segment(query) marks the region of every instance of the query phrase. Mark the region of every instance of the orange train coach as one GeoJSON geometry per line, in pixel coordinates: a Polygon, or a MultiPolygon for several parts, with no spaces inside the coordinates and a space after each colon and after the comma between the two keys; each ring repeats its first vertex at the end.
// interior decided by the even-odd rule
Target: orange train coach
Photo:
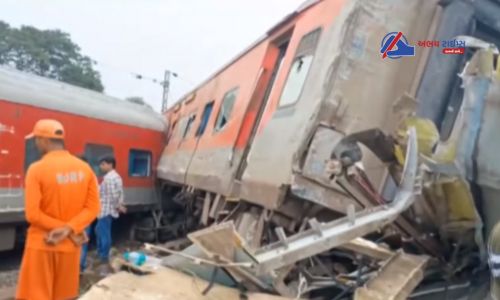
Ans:
{"type": "Polygon", "coordinates": [[[110,97],[96,92],[2,67],[0,71],[0,231],[1,238],[0,250],[10,249],[15,245],[16,233],[20,233],[24,223],[23,206],[23,185],[25,172],[31,163],[40,158],[32,139],[25,140],[25,135],[29,133],[36,121],[43,118],[53,118],[63,123],[67,132],[66,148],[75,155],[85,155],[94,170],[98,173],[98,161],[103,155],[110,154],[115,155],[117,162],[117,170],[123,178],[125,190],[125,202],[130,211],[146,211],[156,204],[155,191],[155,168],[165,140],[165,124],[162,117],[146,106],[110,97]]]}

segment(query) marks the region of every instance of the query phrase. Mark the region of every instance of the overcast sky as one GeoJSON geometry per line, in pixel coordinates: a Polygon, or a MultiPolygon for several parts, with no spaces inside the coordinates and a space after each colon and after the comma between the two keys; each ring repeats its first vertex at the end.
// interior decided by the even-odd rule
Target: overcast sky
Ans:
{"type": "Polygon", "coordinates": [[[105,86],[105,93],[122,98],[130,96],[141,96],[156,109],[160,109],[162,88],[148,81],[134,79],[130,72],[138,73],[150,77],[162,79],[164,70],[169,69],[178,73],[180,78],[172,80],[170,99],[172,103],[214,72],[264,33],[268,29],[301,4],[304,0],[53,0],[0,0],[0,19],[16,27],[23,25],[32,25],[41,29],[60,29],[70,34],[72,39],[82,48],[82,52],[99,62],[97,68],[100,72],[105,86]]]}

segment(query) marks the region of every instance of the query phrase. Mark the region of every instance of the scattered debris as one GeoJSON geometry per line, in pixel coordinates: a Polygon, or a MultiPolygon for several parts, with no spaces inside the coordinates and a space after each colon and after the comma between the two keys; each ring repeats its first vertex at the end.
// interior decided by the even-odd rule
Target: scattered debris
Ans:
{"type": "Polygon", "coordinates": [[[357,289],[354,296],[354,300],[403,300],[407,298],[423,278],[423,271],[429,258],[424,256],[417,256],[398,252],[386,261],[376,276],[367,282],[364,287],[357,289]]]}
{"type": "Polygon", "coordinates": [[[105,279],[93,286],[90,291],[80,298],[82,300],[127,300],[131,299],[136,300],[199,300],[205,299],[216,300],[238,300],[242,299],[255,300],[280,300],[291,299],[267,294],[255,293],[247,293],[237,289],[225,287],[218,284],[213,285],[208,295],[202,295],[203,290],[211,283],[199,278],[193,273],[189,275],[167,268],[162,268],[149,275],[142,276],[124,272],[120,272],[105,279]]]}

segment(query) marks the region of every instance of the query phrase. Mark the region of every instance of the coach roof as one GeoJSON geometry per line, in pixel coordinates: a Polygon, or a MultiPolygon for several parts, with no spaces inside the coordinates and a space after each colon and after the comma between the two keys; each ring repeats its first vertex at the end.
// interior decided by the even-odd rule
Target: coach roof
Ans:
{"type": "Polygon", "coordinates": [[[11,102],[49,109],[106,121],[159,131],[164,131],[166,126],[161,115],[147,106],[130,102],[105,95],[101,93],[78,87],[58,81],[23,72],[17,70],[3,65],[0,69],[0,100],[5,100],[11,102]]]}
{"type": "Polygon", "coordinates": [[[299,14],[324,0],[305,0],[296,10],[289,14],[276,24],[267,31],[264,35],[260,37],[249,46],[239,53],[232,59],[227,63],[225,64],[201,83],[187,93],[183,96],[175,101],[174,104],[168,109],[172,109],[178,104],[187,103],[186,99],[191,95],[197,90],[208,82],[216,77],[223,72],[228,68],[259,45],[264,42],[276,31],[299,15],[299,14]]]}

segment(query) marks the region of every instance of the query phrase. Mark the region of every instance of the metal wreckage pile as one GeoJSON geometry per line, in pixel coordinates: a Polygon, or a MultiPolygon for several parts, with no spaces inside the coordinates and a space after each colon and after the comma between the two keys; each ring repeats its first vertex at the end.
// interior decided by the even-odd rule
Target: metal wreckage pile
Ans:
{"type": "Polygon", "coordinates": [[[464,91],[464,101],[449,140],[442,142],[433,122],[415,117],[415,100],[409,97],[401,97],[395,106],[401,115],[401,121],[398,131],[388,137],[377,129],[346,137],[339,143],[325,169],[325,176],[334,181],[364,209],[356,212],[353,205],[346,207],[346,215],[332,220],[321,220],[314,218],[302,220],[298,231],[288,237],[283,227],[274,227],[275,241],[256,248],[260,241],[251,241],[247,237],[263,237],[264,225],[243,226],[242,238],[237,230],[245,221],[240,218],[237,223],[221,220],[213,226],[188,234],[191,245],[181,251],[162,246],[145,245],[147,250],[163,257],[162,267],[150,266],[135,267],[122,261],[120,266],[127,266],[149,275],[140,276],[119,273],[104,280],[93,287],[83,299],[103,299],[112,294],[112,299],[293,299],[397,299],[416,298],[446,289],[435,286],[449,286],[461,281],[463,287],[473,286],[469,279],[487,271],[485,238],[498,217],[495,211],[495,198],[499,187],[491,173],[499,168],[495,159],[495,129],[499,128],[500,90],[500,63],[491,49],[483,49],[476,52],[461,74],[464,91]],[[360,163],[362,157],[359,143],[365,144],[386,164],[396,184],[394,199],[385,199],[372,187],[360,163]],[[482,200],[475,199],[472,188],[482,190],[482,200]],[[484,221],[480,216],[479,206],[481,201],[484,221]]]}

